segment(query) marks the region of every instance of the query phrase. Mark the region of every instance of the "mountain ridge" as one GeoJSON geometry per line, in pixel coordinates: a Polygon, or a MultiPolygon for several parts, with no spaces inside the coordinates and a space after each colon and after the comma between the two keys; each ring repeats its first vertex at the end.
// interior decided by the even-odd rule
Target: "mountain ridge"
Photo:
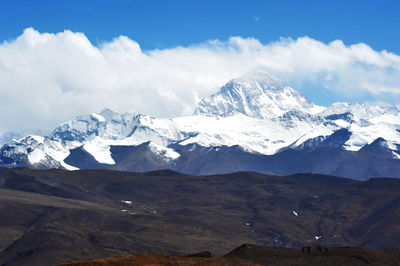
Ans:
{"type": "MultiPolygon", "coordinates": [[[[304,151],[311,157],[318,153],[325,154],[321,148],[332,147],[337,149],[336,155],[342,153],[358,165],[365,165],[365,158],[378,158],[380,166],[375,163],[374,170],[365,176],[357,175],[357,178],[369,178],[374,173],[378,176],[399,176],[394,172],[385,171],[385,167],[396,169],[400,158],[400,107],[386,105],[335,103],[328,107],[321,107],[314,104],[301,94],[275,78],[263,72],[258,72],[233,80],[222,86],[220,91],[200,101],[192,116],[163,119],[136,113],[117,113],[107,108],[100,112],[77,117],[60,125],[47,137],[29,136],[16,140],[12,140],[0,147],[0,166],[12,167],[19,166],[42,168],[60,168],[74,170],[83,167],[72,163],[71,152],[76,158],[79,148],[84,158],[88,153],[91,157],[89,165],[126,170],[132,167],[123,168],[116,162],[111,151],[112,147],[132,147],[131,152],[144,143],[149,142],[148,149],[143,147],[140,157],[144,165],[153,165],[153,171],[165,166],[180,171],[185,168],[175,166],[182,160],[192,165],[194,169],[187,169],[189,174],[202,174],[195,171],[195,161],[191,162],[189,158],[199,158],[195,153],[204,154],[205,149],[213,150],[213,155],[232,165],[244,156],[253,159],[258,155],[281,157],[281,153],[287,150],[304,151]],[[226,147],[241,146],[241,151],[232,150],[233,156],[223,152],[226,147]],[[368,157],[363,156],[358,151],[368,152],[368,157]],[[371,145],[379,139],[382,145],[371,145]],[[185,157],[178,151],[184,151],[185,157]],[[188,145],[193,148],[187,150],[188,145]]],[[[345,176],[354,177],[352,170],[342,172],[341,159],[320,173],[327,174],[341,173],[345,176]]],[[[280,174],[285,170],[264,167],[262,172],[280,174]]],[[[205,165],[217,171],[211,159],[203,158],[205,165]]],[[[239,170],[251,170],[246,165],[255,165],[249,161],[245,161],[239,170]]],[[[119,160],[136,160],[130,153],[124,152],[127,158],[119,160]]],[[[298,165],[298,172],[303,169],[298,165]]],[[[146,166],[142,169],[152,170],[146,166]]]]}

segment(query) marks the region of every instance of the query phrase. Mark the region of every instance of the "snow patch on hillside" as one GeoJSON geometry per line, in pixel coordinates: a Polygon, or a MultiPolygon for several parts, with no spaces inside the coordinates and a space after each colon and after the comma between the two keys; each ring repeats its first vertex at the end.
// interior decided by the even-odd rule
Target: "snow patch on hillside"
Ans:
{"type": "Polygon", "coordinates": [[[35,150],[28,154],[28,159],[31,164],[35,164],[38,163],[44,159],[45,159],[46,154],[41,150],[39,149],[35,149],[35,150]]]}
{"type": "Polygon", "coordinates": [[[91,113],[91,118],[98,121],[102,123],[106,121],[106,119],[101,115],[95,113],[91,113]]]}
{"type": "Polygon", "coordinates": [[[180,157],[180,154],[178,153],[174,150],[172,148],[164,147],[155,143],[150,142],[149,145],[150,150],[155,154],[159,155],[159,156],[163,157],[168,160],[175,160],[180,157]]]}
{"type": "Polygon", "coordinates": [[[83,147],[86,151],[90,153],[99,163],[110,164],[115,164],[115,162],[111,156],[110,150],[110,146],[105,143],[101,138],[97,137],[96,138],[92,140],[85,143],[83,147]]]}

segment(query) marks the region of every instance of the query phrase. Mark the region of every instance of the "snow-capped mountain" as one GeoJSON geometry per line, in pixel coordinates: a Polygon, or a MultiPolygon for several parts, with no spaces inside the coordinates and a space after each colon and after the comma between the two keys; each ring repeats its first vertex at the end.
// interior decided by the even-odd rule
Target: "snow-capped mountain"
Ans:
{"type": "Polygon", "coordinates": [[[237,113],[241,113],[247,116],[262,119],[269,119],[281,116],[287,112],[293,110],[311,114],[315,114],[324,110],[324,107],[318,106],[311,102],[299,92],[293,89],[279,80],[264,72],[255,72],[240,78],[232,80],[222,87],[220,91],[200,101],[194,113],[213,116],[224,116],[237,113]]]}
{"type": "MultiPolygon", "coordinates": [[[[347,128],[351,134],[348,139],[344,144],[345,150],[358,151],[366,144],[370,144],[377,139],[381,138],[385,140],[392,151],[398,151],[398,147],[395,145],[399,144],[400,122],[400,106],[392,106],[385,104],[381,104],[335,103],[328,107],[320,114],[331,120],[340,127],[347,128]]],[[[394,152],[392,157],[397,158],[398,156],[396,152],[394,152]]]]}
{"type": "Polygon", "coordinates": [[[109,168],[121,170],[154,170],[158,168],[169,168],[194,174],[221,172],[226,171],[249,170],[280,174],[286,173],[284,167],[290,168],[287,160],[298,162],[297,156],[306,156],[318,158],[309,168],[294,164],[292,171],[314,171],[327,174],[350,175],[357,177],[361,175],[381,175],[398,176],[386,170],[388,164],[392,170],[400,166],[400,107],[381,104],[336,103],[328,107],[317,106],[300,93],[266,73],[259,72],[229,81],[220,91],[200,101],[192,116],[169,119],[162,119],[135,113],[127,113],[119,114],[108,109],[87,115],[77,117],[60,125],[48,137],[30,136],[8,142],[0,148],[0,165],[9,167],[22,166],[41,168],[63,168],[71,170],[82,168],[109,168]],[[340,170],[346,156],[363,166],[365,171],[355,174],[346,169],[340,170]],[[322,158],[335,164],[325,168],[320,168],[322,158]],[[317,154],[327,149],[337,149],[323,158],[317,154]],[[275,168],[271,164],[280,165],[280,160],[286,160],[281,168],[275,168]],[[325,157],[333,155],[338,156],[337,161],[325,157]],[[217,160],[223,161],[223,165],[216,165],[217,160]],[[372,162],[367,164],[365,157],[372,162]]]}
{"type": "Polygon", "coordinates": [[[151,141],[163,145],[168,145],[183,138],[182,134],[176,127],[171,119],[160,119],[145,115],[134,113],[128,113],[118,114],[109,109],[105,109],[99,113],[93,113],[89,115],[76,117],[74,120],[68,121],[56,128],[50,136],[50,139],[65,142],[83,142],[90,141],[96,138],[101,138],[107,140],[113,140],[119,143],[132,144],[139,144],[147,141],[151,141]]]}

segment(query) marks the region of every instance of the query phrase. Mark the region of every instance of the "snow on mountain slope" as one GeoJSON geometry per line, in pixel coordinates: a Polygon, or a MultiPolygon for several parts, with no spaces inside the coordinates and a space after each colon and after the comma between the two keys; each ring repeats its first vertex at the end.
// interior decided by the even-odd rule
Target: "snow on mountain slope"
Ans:
{"type": "Polygon", "coordinates": [[[145,115],[133,113],[127,113],[119,114],[105,108],[99,115],[94,113],[84,116],[78,116],[76,119],[65,122],[54,130],[50,137],[51,139],[65,142],[72,141],[84,142],[98,137],[109,140],[119,140],[127,138],[133,138],[137,140],[143,139],[142,143],[150,140],[161,145],[166,145],[182,138],[181,134],[175,127],[171,120],[167,119],[160,119],[145,115]]]}
{"type": "Polygon", "coordinates": [[[391,124],[384,122],[381,123],[373,124],[366,126],[360,126],[356,124],[351,124],[348,128],[352,134],[349,140],[345,143],[344,148],[348,150],[356,151],[362,148],[364,145],[372,143],[375,140],[381,137],[388,141],[392,143],[400,143],[400,137],[399,126],[391,124]]]}
{"type": "Polygon", "coordinates": [[[27,166],[31,165],[32,167],[40,166],[40,168],[59,168],[61,167],[70,170],[75,170],[76,168],[67,164],[63,161],[69,154],[69,148],[73,146],[66,147],[59,142],[51,140],[45,137],[37,136],[28,136],[18,140],[14,140],[2,146],[0,150],[0,159],[3,165],[16,166],[22,165],[27,166]]]}
{"type": "Polygon", "coordinates": [[[389,141],[387,141],[383,138],[380,137],[371,143],[364,146],[359,150],[362,151],[366,151],[377,155],[381,157],[383,157],[395,159],[400,159],[400,145],[394,143],[389,141]]]}
{"type": "Polygon", "coordinates": [[[171,148],[164,147],[155,143],[151,142],[150,141],[149,146],[151,151],[155,154],[162,157],[167,161],[170,161],[175,160],[180,157],[180,154],[175,151],[171,148]]]}
{"type": "Polygon", "coordinates": [[[69,154],[69,150],[82,146],[90,154],[100,163],[115,164],[110,152],[110,145],[134,146],[150,141],[151,151],[156,154],[162,154],[166,160],[176,160],[180,155],[166,146],[175,143],[182,145],[196,143],[203,147],[222,146],[230,146],[239,145],[250,152],[257,152],[263,154],[273,154],[282,148],[288,146],[306,134],[312,134],[318,136],[325,136],[330,134],[339,127],[334,124],[324,124],[320,117],[297,112],[293,112],[270,120],[260,119],[238,114],[226,117],[201,115],[171,119],[158,119],[147,116],[126,113],[122,115],[115,114],[114,119],[105,118],[101,121],[92,115],[78,117],[74,120],[66,122],[56,129],[50,138],[44,140],[42,144],[28,145],[25,150],[29,149],[34,150],[39,149],[43,152],[36,152],[30,156],[31,163],[36,164],[39,156],[45,154],[67,169],[73,169],[63,161],[69,154]],[[123,118],[116,121],[115,116],[123,118]]]}
{"type": "Polygon", "coordinates": [[[400,117],[400,106],[394,106],[383,103],[380,104],[376,103],[365,103],[363,104],[355,103],[337,102],[339,103],[334,103],[321,112],[321,115],[326,116],[334,114],[338,114],[351,113],[356,117],[360,119],[364,119],[374,123],[383,122],[393,122],[399,124],[400,120],[398,120],[400,117]],[[393,121],[393,117],[398,119],[394,119],[393,121]]]}
{"type": "Polygon", "coordinates": [[[281,116],[288,111],[293,110],[301,111],[306,113],[315,114],[324,110],[324,107],[318,106],[311,102],[304,96],[287,85],[264,72],[256,72],[237,79],[232,80],[222,87],[220,91],[202,100],[196,108],[194,113],[213,116],[217,115],[224,116],[231,115],[235,113],[241,113],[248,116],[263,119],[268,119],[281,116]]]}
{"type": "Polygon", "coordinates": [[[89,153],[100,163],[111,164],[115,164],[115,162],[112,157],[110,151],[110,146],[105,143],[102,138],[96,137],[92,140],[86,142],[83,146],[84,150],[85,150],[89,153]]]}
{"type": "Polygon", "coordinates": [[[348,129],[351,133],[349,140],[343,145],[346,150],[357,151],[366,145],[370,144],[378,138],[383,138],[390,143],[394,143],[390,146],[394,149],[397,147],[393,145],[400,143],[400,107],[383,104],[375,104],[367,103],[363,104],[353,103],[344,103],[342,102],[333,104],[324,110],[320,115],[332,119],[337,125],[348,129]]]}
{"type": "Polygon", "coordinates": [[[242,114],[237,114],[227,117],[215,117],[199,115],[195,116],[176,118],[173,120],[179,129],[187,135],[193,135],[178,144],[185,145],[195,143],[206,147],[227,145],[228,146],[239,145],[249,151],[270,155],[276,153],[278,150],[291,144],[297,140],[302,136],[311,132],[317,136],[325,136],[333,133],[333,131],[339,127],[330,124],[316,123],[301,118],[291,117],[291,121],[284,119],[279,119],[267,120],[250,117],[242,114]]]}
{"type": "Polygon", "coordinates": [[[41,150],[39,149],[35,149],[35,150],[28,154],[28,159],[30,163],[34,165],[35,164],[39,163],[46,158],[46,154],[41,150]]]}
{"type": "MultiPolygon", "coordinates": [[[[163,119],[135,113],[117,113],[109,109],[83,116],[79,116],[58,126],[49,137],[30,136],[9,142],[0,148],[0,165],[16,166],[25,164],[35,167],[60,167],[72,170],[76,168],[64,162],[72,150],[81,147],[99,163],[112,165],[116,163],[110,151],[111,146],[136,146],[149,141],[149,150],[163,160],[170,162],[179,158],[180,154],[169,146],[173,144],[183,145],[194,144],[205,147],[232,146],[238,145],[248,152],[270,155],[286,149],[312,149],[321,145],[339,147],[354,152],[382,137],[385,141],[385,149],[389,150],[388,154],[393,153],[393,158],[397,158],[400,153],[400,107],[381,104],[336,103],[327,108],[315,105],[298,92],[266,73],[258,72],[231,81],[221,88],[219,92],[204,99],[199,103],[193,116],[163,119]]],[[[380,147],[376,143],[368,149],[373,150],[380,147]]]]}
{"type": "MultiPolygon", "coordinates": [[[[98,114],[94,113],[84,116],[79,116],[72,120],[65,122],[54,130],[49,138],[55,142],[59,143],[65,150],[69,150],[81,146],[100,163],[109,164],[115,164],[110,152],[110,146],[115,145],[130,146],[137,145],[150,141],[153,153],[162,154],[165,158],[174,159],[180,157],[165,147],[171,144],[181,140],[185,137],[176,127],[171,119],[160,119],[145,115],[134,113],[127,113],[119,114],[109,109],[105,109],[98,114]]],[[[63,161],[67,155],[59,160],[63,161]]]]}

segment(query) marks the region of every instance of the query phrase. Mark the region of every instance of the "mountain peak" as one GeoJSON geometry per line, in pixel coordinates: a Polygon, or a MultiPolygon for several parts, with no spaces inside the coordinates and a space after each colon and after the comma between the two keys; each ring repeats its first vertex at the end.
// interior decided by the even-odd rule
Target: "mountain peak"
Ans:
{"type": "Polygon", "coordinates": [[[228,83],[231,83],[240,84],[247,87],[253,87],[258,86],[263,88],[267,88],[271,90],[275,89],[279,89],[278,90],[283,88],[288,87],[284,82],[278,79],[267,72],[263,71],[257,71],[253,72],[250,72],[240,77],[233,79],[228,83]]]}
{"type": "Polygon", "coordinates": [[[119,117],[120,115],[121,114],[117,113],[114,111],[108,108],[104,108],[101,112],[97,113],[100,115],[106,119],[106,120],[110,120],[116,117],[119,117]]]}
{"type": "Polygon", "coordinates": [[[223,86],[220,91],[200,101],[195,110],[195,114],[199,114],[215,116],[226,116],[237,113],[241,113],[248,116],[263,119],[276,117],[280,116],[289,111],[294,109],[313,114],[322,111],[323,107],[318,106],[311,102],[299,92],[293,89],[281,81],[277,79],[268,73],[261,71],[256,71],[232,80],[223,86]]]}

